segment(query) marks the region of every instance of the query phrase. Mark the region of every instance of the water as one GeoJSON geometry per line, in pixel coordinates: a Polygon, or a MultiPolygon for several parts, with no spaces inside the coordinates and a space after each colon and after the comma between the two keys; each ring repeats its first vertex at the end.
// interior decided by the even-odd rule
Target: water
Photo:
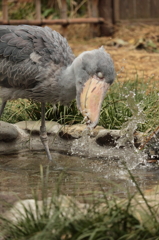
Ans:
{"type": "MultiPolygon", "coordinates": [[[[92,191],[97,197],[102,197],[104,191],[105,194],[112,194],[122,198],[126,197],[129,190],[132,193],[136,191],[134,184],[130,178],[126,169],[116,161],[107,161],[96,159],[91,159],[73,156],[63,155],[56,153],[52,153],[54,159],[65,169],[62,171],[56,171],[50,163],[49,170],[48,190],[50,194],[57,188],[57,184],[61,178],[60,189],[61,193],[70,196],[75,194],[78,200],[82,201],[84,197],[88,202],[92,195],[92,191]]],[[[3,212],[5,207],[3,201],[13,203],[18,196],[22,199],[32,198],[32,189],[38,190],[41,186],[40,173],[40,165],[42,165],[45,173],[46,168],[48,165],[48,161],[44,152],[21,152],[21,153],[9,155],[0,155],[0,212],[3,212]]],[[[132,170],[132,172],[142,190],[150,191],[159,184],[159,168],[150,166],[142,166],[132,170]]]]}
{"type": "Polygon", "coordinates": [[[134,133],[137,128],[137,123],[144,123],[144,117],[140,104],[135,104],[135,94],[131,91],[127,97],[127,104],[132,112],[132,117],[121,127],[121,135],[116,143],[116,147],[100,146],[91,137],[91,130],[86,128],[83,133],[82,137],[72,141],[71,149],[70,153],[73,155],[63,155],[59,153],[52,152],[53,159],[64,169],[62,170],[55,170],[53,164],[48,162],[45,152],[25,152],[9,155],[0,155],[0,213],[5,211],[5,203],[8,202],[12,204],[17,198],[24,199],[32,198],[32,194],[33,190],[37,190],[40,196],[41,180],[40,166],[43,166],[44,178],[47,169],[49,168],[49,174],[47,186],[49,195],[50,195],[56,190],[60,181],[60,190],[62,194],[74,196],[81,201],[89,201],[93,194],[98,198],[102,197],[105,194],[111,197],[112,194],[122,198],[126,198],[128,192],[132,193],[136,192],[136,187],[129,174],[127,168],[131,171],[141,189],[147,194],[151,193],[155,194],[159,185],[159,169],[158,164],[147,164],[145,156],[142,151],[135,148],[134,143],[134,133]],[[107,153],[107,158],[103,157],[105,152],[107,153]],[[97,156],[94,160],[92,156],[97,156]],[[89,157],[81,157],[84,155],[89,157]]]}

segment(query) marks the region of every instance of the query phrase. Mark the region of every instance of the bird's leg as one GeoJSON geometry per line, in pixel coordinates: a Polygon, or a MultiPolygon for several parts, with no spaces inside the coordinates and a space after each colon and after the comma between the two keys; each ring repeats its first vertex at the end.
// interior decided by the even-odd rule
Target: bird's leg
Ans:
{"type": "Polygon", "coordinates": [[[40,134],[40,138],[44,146],[45,150],[47,154],[48,159],[51,161],[53,161],[53,162],[57,167],[57,165],[56,161],[53,160],[49,149],[48,143],[48,139],[46,130],[45,121],[45,103],[41,103],[41,121],[40,134]]]}
{"type": "Polygon", "coordinates": [[[2,102],[0,110],[0,118],[2,115],[7,101],[2,101],[2,102]]]}

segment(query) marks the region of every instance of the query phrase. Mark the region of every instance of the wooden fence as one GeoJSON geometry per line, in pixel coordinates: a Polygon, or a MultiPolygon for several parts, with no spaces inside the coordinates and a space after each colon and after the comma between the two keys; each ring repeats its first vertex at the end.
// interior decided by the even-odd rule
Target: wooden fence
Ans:
{"type": "Polygon", "coordinates": [[[62,6],[60,10],[60,19],[42,19],[41,14],[41,1],[39,0],[19,0],[19,2],[29,2],[34,1],[35,5],[36,19],[32,20],[23,19],[21,20],[9,19],[8,16],[8,1],[6,0],[2,0],[2,19],[0,19],[0,24],[9,24],[16,25],[20,24],[39,25],[45,25],[43,24],[49,25],[58,24],[62,26],[63,30],[63,34],[64,36],[68,25],[71,24],[83,24],[81,23],[89,24],[91,25],[92,33],[93,37],[97,35],[97,25],[104,23],[104,19],[103,17],[99,17],[98,12],[98,4],[100,0],[88,0],[89,8],[88,6],[89,12],[89,17],[87,18],[68,18],[67,15],[67,5],[66,0],[61,0],[61,6],[62,6]]]}
{"type": "Polygon", "coordinates": [[[25,19],[21,20],[9,19],[8,16],[8,0],[2,0],[2,19],[0,19],[0,24],[13,24],[17,25],[20,24],[41,25],[45,24],[47,25],[60,24],[63,29],[63,35],[65,35],[67,28],[68,24],[81,24],[83,23],[90,24],[91,28],[92,36],[96,36],[98,35],[102,36],[111,35],[113,32],[113,25],[119,22],[123,23],[128,22],[148,22],[159,23],[159,0],[87,0],[88,6],[88,18],[67,18],[67,5],[66,0],[61,0],[60,19],[42,19],[41,14],[41,0],[17,0],[20,2],[30,2],[35,1],[35,6],[36,18],[33,20],[29,20],[25,19]]]}
{"type": "Polygon", "coordinates": [[[114,0],[114,21],[115,23],[120,22],[124,23],[125,22],[145,22],[159,23],[159,0],[114,0]]]}

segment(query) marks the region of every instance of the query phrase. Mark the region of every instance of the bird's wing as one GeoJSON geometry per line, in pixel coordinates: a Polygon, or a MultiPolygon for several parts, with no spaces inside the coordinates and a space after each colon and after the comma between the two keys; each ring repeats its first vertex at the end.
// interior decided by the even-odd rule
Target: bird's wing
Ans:
{"type": "Polygon", "coordinates": [[[54,31],[47,27],[43,28],[35,26],[28,26],[24,25],[22,26],[0,26],[0,86],[6,87],[10,87],[31,88],[38,84],[39,81],[42,81],[59,68],[71,64],[74,58],[74,56],[65,38],[64,38],[58,33],[54,31]]]}

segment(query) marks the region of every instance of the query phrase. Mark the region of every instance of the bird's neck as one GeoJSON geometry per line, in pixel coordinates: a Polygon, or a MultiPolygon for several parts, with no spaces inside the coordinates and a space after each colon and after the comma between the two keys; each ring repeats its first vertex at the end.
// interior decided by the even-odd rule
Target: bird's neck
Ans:
{"type": "Polygon", "coordinates": [[[76,90],[75,77],[73,68],[73,64],[72,64],[67,67],[68,68],[63,69],[60,80],[59,79],[60,91],[60,102],[61,102],[65,104],[66,104],[73,100],[76,96],[76,90]]]}

